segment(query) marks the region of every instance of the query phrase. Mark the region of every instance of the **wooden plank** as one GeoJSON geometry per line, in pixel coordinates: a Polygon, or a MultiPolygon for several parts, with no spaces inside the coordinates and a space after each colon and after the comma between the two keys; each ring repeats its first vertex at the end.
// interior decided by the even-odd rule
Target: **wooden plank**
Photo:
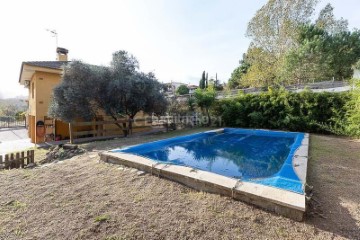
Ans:
{"type": "Polygon", "coordinates": [[[34,157],[35,153],[34,155],[34,150],[29,151],[31,152],[31,163],[34,163],[34,157]]]}
{"type": "MultiPolygon", "coordinates": [[[[96,121],[90,122],[76,122],[72,123],[74,127],[75,126],[88,126],[103,125],[119,123],[126,123],[129,121],[126,119],[120,119],[122,120],[112,121],[100,121],[94,122],[96,121]]],[[[135,119],[135,122],[140,122],[147,121],[147,119],[135,119]]]]}
{"type": "Polygon", "coordinates": [[[122,129],[109,129],[105,130],[97,130],[85,131],[73,132],[73,135],[76,136],[82,136],[92,134],[108,133],[111,132],[111,133],[120,132],[122,135],[122,129]]]}
{"type": "Polygon", "coordinates": [[[15,165],[14,163],[15,167],[16,168],[20,168],[20,154],[18,151],[16,154],[15,161],[15,165]]]}
{"type": "Polygon", "coordinates": [[[14,153],[11,153],[10,156],[10,169],[14,168],[14,153]]]}
{"type": "Polygon", "coordinates": [[[5,163],[4,161],[5,165],[5,169],[9,169],[9,163],[10,165],[9,160],[9,156],[7,153],[5,156],[5,163]]]}
{"type": "Polygon", "coordinates": [[[25,161],[24,155],[24,151],[22,151],[21,154],[21,158],[20,163],[22,168],[24,168],[25,164],[24,166],[24,159],[25,161]]]}
{"type": "Polygon", "coordinates": [[[26,157],[26,164],[29,165],[30,161],[30,152],[28,149],[26,157]]]}
{"type": "Polygon", "coordinates": [[[125,120],[119,120],[115,121],[102,121],[94,122],[96,121],[92,122],[76,122],[72,124],[75,126],[87,126],[104,125],[108,124],[123,123],[128,121],[125,120]]]}
{"type": "Polygon", "coordinates": [[[70,140],[70,144],[73,144],[73,136],[74,138],[73,132],[72,123],[69,123],[69,130],[70,140]]]}
{"type": "MultiPolygon", "coordinates": [[[[121,129],[107,129],[103,130],[96,130],[84,131],[80,131],[74,132],[72,133],[74,137],[87,135],[91,134],[98,135],[104,133],[114,133],[114,134],[119,132],[121,135],[123,132],[123,130],[121,129]]],[[[132,129],[146,128],[148,126],[132,126],[132,129]]]]}

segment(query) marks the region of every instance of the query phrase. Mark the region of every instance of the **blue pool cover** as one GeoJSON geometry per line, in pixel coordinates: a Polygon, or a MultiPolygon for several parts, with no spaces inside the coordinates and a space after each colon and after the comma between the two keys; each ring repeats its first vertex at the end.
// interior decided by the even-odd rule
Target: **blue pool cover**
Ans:
{"type": "Polygon", "coordinates": [[[130,153],[148,158],[157,162],[187,166],[198,169],[215,173],[244,181],[252,182],[283,189],[303,194],[303,184],[296,174],[292,165],[292,161],[295,151],[301,144],[304,137],[304,133],[287,132],[260,130],[237,129],[233,128],[225,128],[223,132],[210,131],[162,140],[129,147],[112,151],[119,152],[130,153]]]}

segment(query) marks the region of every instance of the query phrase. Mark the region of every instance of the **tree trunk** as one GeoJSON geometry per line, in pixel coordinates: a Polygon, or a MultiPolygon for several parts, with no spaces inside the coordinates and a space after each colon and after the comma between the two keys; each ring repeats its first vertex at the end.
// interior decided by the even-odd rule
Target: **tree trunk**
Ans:
{"type": "MultiPolygon", "coordinates": [[[[123,126],[122,126],[118,123],[113,123],[121,129],[124,130],[123,126]]],[[[119,120],[115,117],[116,116],[111,115],[110,115],[114,120],[115,121],[119,120]]]]}
{"type": "Polygon", "coordinates": [[[209,113],[209,109],[207,108],[206,107],[206,111],[208,119],[208,126],[211,126],[212,123],[211,122],[210,114],[209,113]]]}
{"type": "Polygon", "coordinates": [[[129,117],[128,124],[128,128],[130,136],[132,133],[132,128],[133,130],[132,126],[134,121],[134,116],[136,115],[132,115],[129,117]]]}

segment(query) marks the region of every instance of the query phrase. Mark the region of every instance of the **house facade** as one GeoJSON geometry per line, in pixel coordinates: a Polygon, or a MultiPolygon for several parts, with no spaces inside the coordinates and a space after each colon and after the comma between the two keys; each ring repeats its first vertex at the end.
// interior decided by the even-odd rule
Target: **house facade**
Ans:
{"type": "MultiPolygon", "coordinates": [[[[48,115],[48,109],[51,102],[53,89],[61,82],[64,66],[68,63],[68,50],[64,48],[56,48],[57,57],[57,61],[27,61],[22,63],[20,72],[19,83],[28,89],[28,108],[27,112],[28,134],[32,143],[42,143],[48,141],[53,141],[69,139],[70,135],[69,124],[59,120],[50,118],[48,115]]],[[[114,124],[101,125],[101,126],[95,124],[95,121],[113,121],[113,119],[99,112],[99,116],[93,121],[95,125],[89,124],[84,124],[80,126],[76,126],[72,128],[75,131],[89,132],[88,136],[99,136],[99,134],[92,134],[98,131],[101,132],[100,136],[118,135],[120,130],[119,127],[114,124]]],[[[145,131],[152,127],[146,126],[144,121],[143,127],[138,124],[138,128],[134,129],[134,132],[141,131],[145,131]]],[[[141,113],[136,116],[141,118],[142,114],[141,113]]]]}
{"type": "Polygon", "coordinates": [[[52,91],[55,86],[60,83],[64,65],[67,63],[68,50],[61,48],[57,48],[57,61],[28,61],[22,63],[20,72],[19,83],[27,88],[28,88],[28,109],[27,113],[28,133],[32,143],[39,143],[44,142],[47,134],[54,134],[53,138],[55,141],[55,136],[61,136],[62,139],[69,137],[69,131],[68,124],[61,121],[53,120],[49,121],[47,115],[48,110],[51,100],[52,91]]]}

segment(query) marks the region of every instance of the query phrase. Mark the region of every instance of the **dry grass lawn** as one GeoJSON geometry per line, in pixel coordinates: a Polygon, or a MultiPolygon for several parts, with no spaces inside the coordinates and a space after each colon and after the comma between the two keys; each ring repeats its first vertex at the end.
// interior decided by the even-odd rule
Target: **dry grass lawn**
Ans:
{"type": "Polygon", "coordinates": [[[198,192],[174,182],[147,174],[139,176],[136,170],[99,162],[97,151],[164,138],[178,134],[186,134],[204,129],[197,129],[171,133],[150,135],[146,137],[135,137],[81,145],[89,152],[71,159],[33,169],[4,171],[0,172],[0,239],[344,239],[360,239],[360,143],[348,139],[329,136],[311,135],[310,164],[308,172],[308,181],[314,188],[314,195],[305,222],[298,222],[264,211],[253,206],[218,195],[198,192]]]}

